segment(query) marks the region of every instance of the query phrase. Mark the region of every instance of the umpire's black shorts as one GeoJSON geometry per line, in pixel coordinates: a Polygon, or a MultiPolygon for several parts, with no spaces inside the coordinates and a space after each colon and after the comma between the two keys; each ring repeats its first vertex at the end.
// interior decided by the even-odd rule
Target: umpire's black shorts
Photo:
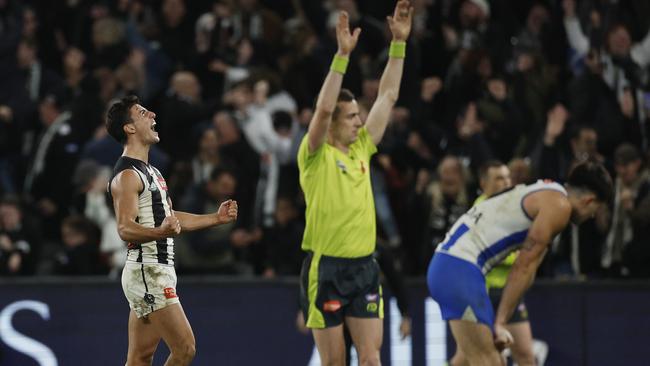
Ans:
{"type": "Polygon", "coordinates": [[[345,317],[372,318],[383,318],[383,303],[378,264],[371,255],[358,258],[344,258],[332,257],[308,252],[304,260],[301,272],[301,307],[305,318],[306,326],[310,328],[327,328],[342,324],[345,317]]]}

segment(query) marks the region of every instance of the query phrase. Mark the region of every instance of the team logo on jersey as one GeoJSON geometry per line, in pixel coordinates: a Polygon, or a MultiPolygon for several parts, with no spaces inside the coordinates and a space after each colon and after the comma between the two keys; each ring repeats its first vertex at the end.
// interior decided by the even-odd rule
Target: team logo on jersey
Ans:
{"type": "Polygon", "coordinates": [[[170,287],[171,288],[164,288],[164,294],[165,298],[169,299],[178,297],[175,291],[175,289],[170,287]]]}
{"type": "Polygon", "coordinates": [[[153,305],[155,302],[155,298],[152,294],[146,293],[145,292],[144,299],[145,303],[147,303],[149,305],[153,305]]]}
{"type": "Polygon", "coordinates": [[[323,303],[323,310],[326,312],[335,312],[339,310],[342,306],[340,301],[338,300],[330,300],[323,303]]]}
{"type": "Polygon", "coordinates": [[[346,173],[347,175],[347,168],[345,164],[342,161],[338,160],[336,162],[337,167],[339,167],[345,175],[346,173]]]}

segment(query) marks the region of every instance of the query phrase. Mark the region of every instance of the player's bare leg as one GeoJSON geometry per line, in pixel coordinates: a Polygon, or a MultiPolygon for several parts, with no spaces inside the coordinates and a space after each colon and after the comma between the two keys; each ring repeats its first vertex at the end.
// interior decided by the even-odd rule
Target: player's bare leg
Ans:
{"type": "Polygon", "coordinates": [[[148,318],[142,318],[138,319],[134,311],[130,311],[128,326],[128,350],[126,366],[148,366],[152,364],[154,353],[161,338],[156,327],[152,324],[148,318]]]}
{"type": "Polygon", "coordinates": [[[345,366],[346,353],[343,330],[343,325],[321,329],[312,329],[312,333],[321,359],[321,365],[326,366],[345,366]]]}
{"type": "Polygon", "coordinates": [[[451,320],[449,324],[456,342],[460,347],[470,366],[504,366],[503,360],[496,348],[494,344],[492,332],[488,326],[484,324],[471,322],[462,320],[451,320]]]}
{"type": "Polygon", "coordinates": [[[460,347],[460,346],[457,345],[456,351],[450,362],[449,362],[451,366],[469,366],[469,364],[460,347]]]}
{"type": "Polygon", "coordinates": [[[165,364],[167,366],[185,366],[190,364],[194,357],[196,351],[195,346],[195,339],[190,325],[180,303],[176,303],[149,314],[150,321],[154,324],[163,340],[164,340],[171,352],[165,364]]]}
{"type": "Polygon", "coordinates": [[[535,366],[536,364],[535,358],[533,352],[533,340],[530,322],[527,321],[523,322],[517,322],[506,325],[506,329],[513,335],[514,342],[510,348],[513,360],[517,363],[518,366],[535,366]]]}
{"type": "Polygon", "coordinates": [[[346,317],[346,324],[348,328],[359,357],[359,366],[377,366],[381,364],[380,357],[380,350],[383,338],[383,323],[382,319],[376,318],[368,318],[346,317]]]}

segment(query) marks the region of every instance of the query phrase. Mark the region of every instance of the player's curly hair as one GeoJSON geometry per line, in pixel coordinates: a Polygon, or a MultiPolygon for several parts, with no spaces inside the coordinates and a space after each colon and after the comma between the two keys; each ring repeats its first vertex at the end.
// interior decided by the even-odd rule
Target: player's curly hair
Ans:
{"type": "Polygon", "coordinates": [[[134,105],[139,103],[138,97],[134,95],[129,95],[112,104],[107,113],[106,122],[106,128],[109,134],[115,139],[122,144],[126,143],[127,137],[124,131],[123,126],[128,123],[132,122],[130,114],[130,108],[134,105]]]}
{"type": "Polygon", "coordinates": [[[595,194],[598,200],[605,203],[610,203],[613,196],[613,184],[610,175],[601,163],[590,161],[586,161],[576,165],[570,172],[567,182],[568,186],[571,187],[587,190],[595,194]]]}

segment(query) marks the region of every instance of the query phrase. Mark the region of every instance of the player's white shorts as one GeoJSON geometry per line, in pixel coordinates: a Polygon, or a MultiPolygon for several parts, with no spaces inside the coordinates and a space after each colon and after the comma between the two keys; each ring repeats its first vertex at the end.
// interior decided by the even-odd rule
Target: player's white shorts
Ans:
{"type": "Polygon", "coordinates": [[[154,264],[146,264],[131,262],[127,262],[123,270],[122,277],[122,288],[131,308],[139,319],[155,311],[175,303],[179,303],[179,299],[176,293],[176,289],[177,277],[173,266],[154,264]]]}

